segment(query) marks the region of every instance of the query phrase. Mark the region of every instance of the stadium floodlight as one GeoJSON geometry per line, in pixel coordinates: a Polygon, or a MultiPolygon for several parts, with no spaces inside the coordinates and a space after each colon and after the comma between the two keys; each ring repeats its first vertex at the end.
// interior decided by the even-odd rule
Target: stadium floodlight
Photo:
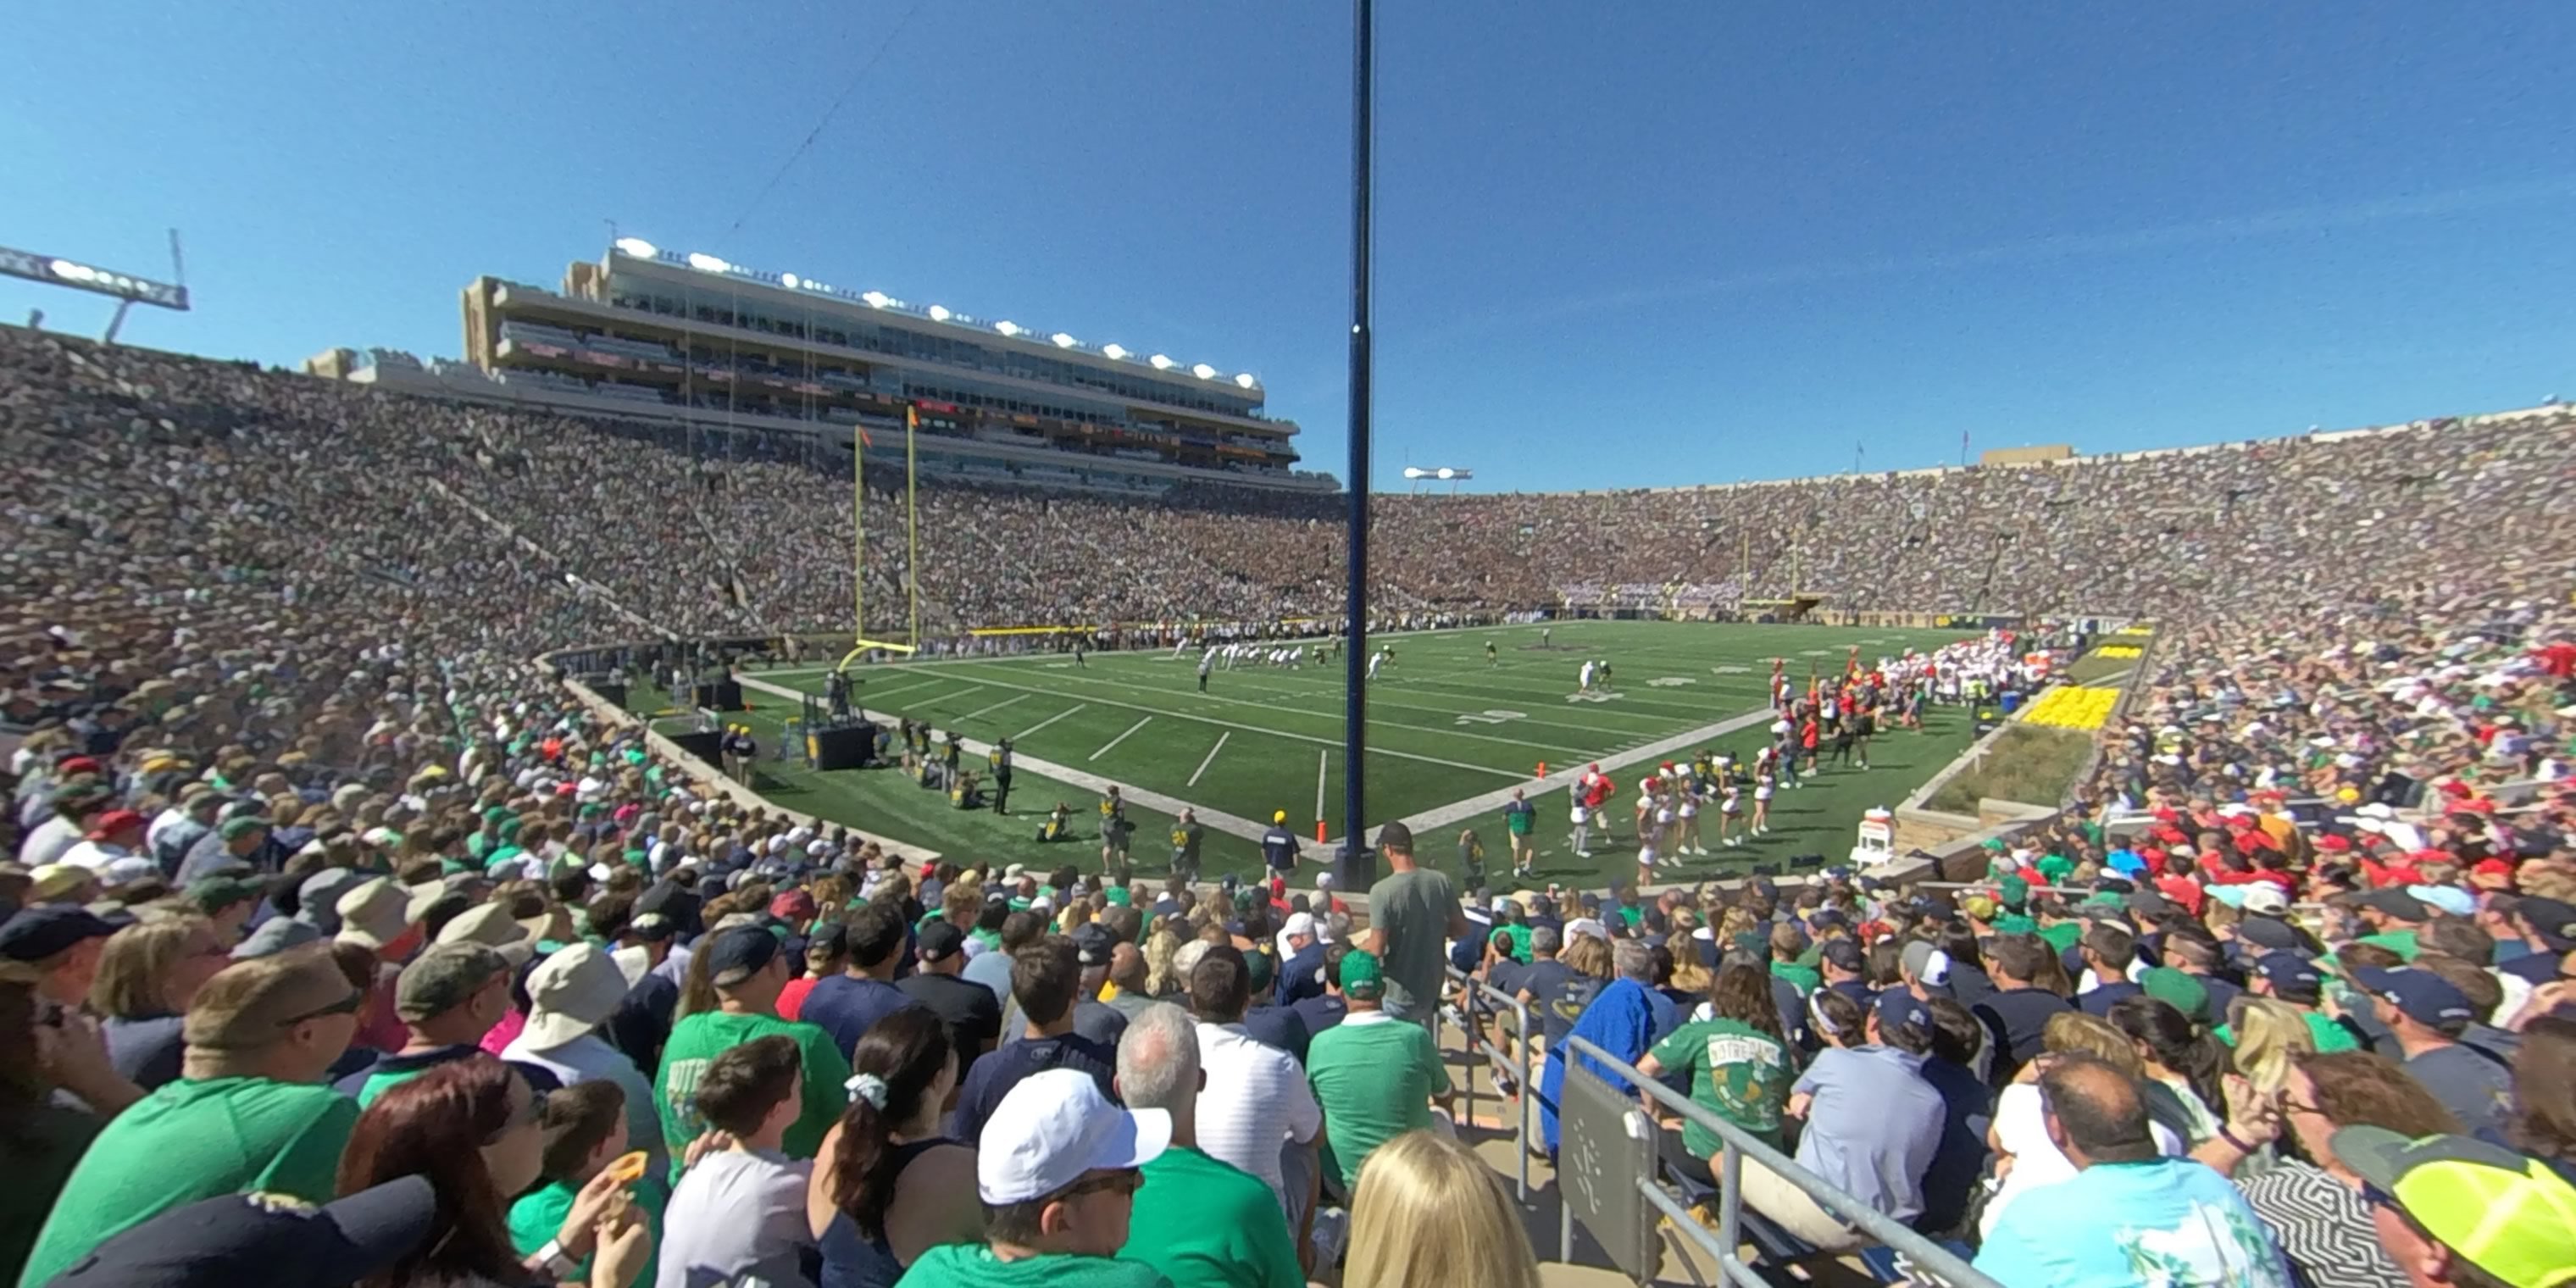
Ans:
{"type": "Polygon", "coordinates": [[[1049,338],[1053,344],[1060,348],[1072,348],[1077,346],[1079,342],[1068,333],[1060,332],[1054,334],[1049,338]]]}
{"type": "MultiPolygon", "coordinates": [[[[184,285],[157,281],[64,258],[0,246],[0,275],[109,296],[120,301],[102,339],[112,345],[132,303],[141,303],[180,312],[190,309],[189,291],[184,285]]],[[[177,234],[172,232],[174,270],[178,265],[177,234]]]]}
{"type": "Polygon", "coordinates": [[[1162,354],[1156,353],[1148,359],[1150,365],[1156,369],[1167,371],[1178,365],[1173,360],[1162,354]]]}
{"type": "Polygon", "coordinates": [[[1418,467],[1407,466],[1402,472],[1402,477],[1408,480],[1418,480],[1431,476],[1431,471],[1418,467]]]}
{"type": "Polygon", "coordinates": [[[1018,337],[1025,330],[1010,320],[1003,320],[994,324],[994,330],[999,334],[1005,337],[1018,337]]]}
{"type": "Polygon", "coordinates": [[[1451,480],[1457,476],[1458,471],[1447,467],[1443,467],[1435,470],[1435,477],[1441,480],[1451,480]]]}
{"type": "Polygon", "coordinates": [[[934,304],[927,309],[928,316],[935,321],[945,322],[951,319],[952,313],[943,306],[934,304]]]}
{"type": "Polygon", "coordinates": [[[889,297],[879,291],[872,290],[864,293],[860,296],[861,300],[873,308],[883,309],[891,302],[889,297]]]}
{"type": "Polygon", "coordinates": [[[1200,363],[1191,368],[1191,373],[1201,380],[1213,379],[1217,374],[1216,370],[1208,364],[1200,363]]]}
{"type": "Polygon", "coordinates": [[[723,273],[729,271],[731,266],[728,262],[718,257],[701,252],[691,252],[686,257],[686,261],[692,268],[711,273],[723,273]]]}
{"type": "Polygon", "coordinates": [[[800,284],[800,280],[797,275],[790,272],[781,274],[780,280],[782,285],[789,289],[796,289],[800,284]]]}
{"type": "Polygon", "coordinates": [[[1237,374],[1234,378],[1234,382],[1240,387],[1247,390],[1257,387],[1259,383],[1255,376],[1247,372],[1237,374]]]}
{"type": "Polygon", "coordinates": [[[1128,351],[1114,342],[1104,346],[1101,350],[1102,354],[1114,360],[1122,360],[1130,356],[1128,351]]]}
{"type": "Polygon", "coordinates": [[[644,238],[624,237],[616,240],[614,246],[616,250],[632,257],[650,259],[659,257],[659,249],[644,238]]]}

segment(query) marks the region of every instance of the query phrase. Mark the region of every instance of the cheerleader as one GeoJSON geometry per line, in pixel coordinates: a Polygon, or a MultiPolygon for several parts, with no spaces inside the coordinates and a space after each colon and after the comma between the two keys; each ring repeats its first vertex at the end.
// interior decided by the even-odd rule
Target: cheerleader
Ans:
{"type": "Polygon", "coordinates": [[[1722,784],[1720,804],[1719,834],[1722,845],[1737,846],[1743,843],[1744,837],[1734,832],[1740,820],[1742,804],[1738,786],[1730,779],[1722,784]]]}
{"type": "Polygon", "coordinates": [[[1768,810],[1776,785],[1776,777],[1767,757],[1756,769],[1753,792],[1753,808],[1749,834],[1758,837],[1768,833],[1768,810]]]}
{"type": "MultiPolygon", "coordinates": [[[[1696,781],[1683,783],[1674,810],[1677,828],[1674,850],[1675,855],[1705,855],[1709,853],[1702,841],[1699,818],[1699,807],[1705,791],[1705,776],[1700,776],[1696,781]]],[[[1699,763],[1704,767],[1707,762],[1703,760],[1699,763]]]]}

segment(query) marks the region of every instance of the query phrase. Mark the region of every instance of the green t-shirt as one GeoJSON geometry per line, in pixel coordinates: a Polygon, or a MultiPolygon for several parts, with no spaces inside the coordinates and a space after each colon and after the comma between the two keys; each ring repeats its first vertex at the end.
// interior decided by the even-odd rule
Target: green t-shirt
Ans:
{"type": "Polygon", "coordinates": [[[101,1131],[66,1183],[19,1280],[27,1288],[45,1283],[106,1239],[172,1208],[234,1192],[271,1191],[319,1205],[335,1198],[335,1172],[359,1110],[353,1101],[323,1086],[286,1083],[265,1078],[235,1077],[199,1081],[183,1078],[158,1088],[115,1118],[101,1131]]]}
{"type": "Polygon", "coordinates": [[[2399,930],[2375,933],[2359,937],[2356,942],[2384,947],[2397,954],[2402,961],[2411,963],[2419,956],[2420,950],[2417,932],[2410,930],[2399,930]]]}
{"type": "Polygon", "coordinates": [[[2073,921],[2062,921],[2054,924],[2041,926],[2037,932],[2038,937],[2060,953],[2074,946],[2080,941],[2083,931],[2081,924],[2073,921]]]}
{"type": "Polygon", "coordinates": [[[986,1244],[950,1244],[932,1248],[920,1256],[897,1282],[897,1288],[1173,1288],[1172,1282],[1152,1266],[1139,1261],[1052,1253],[1009,1262],[994,1257],[986,1244]]]}
{"type": "Polygon", "coordinates": [[[2050,886],[2062,885],[2067,877],[2072,875],[2078,865],[2074,861],[2063,856],[2051,854],[2041,858],[2032,866],[2050,886]]]}
{"type": "MultiPolygon", "coordinates": [[[[508,1212],[508,1229],[515,1251],[529,1257],[558,1237],[580,1186],[558,1180],[547,1182],[514,1202],[508,1212]]],[[[659,1178],[648,1175],[629,1188],[634,1204],[645,1219],[655,1248],[660,1247],[663,1209],[668,1204],[668,1192],[659,1178]]],[[[653,1281],[653,1258],[646,1258],[627,1288],[639,1288],[653,1281]]],[[[618,1286],[590,1284],[591,1258],[581,1257],[574,1278],[591,1288],[614,1288],[618,1286]]]]}
{"type": "Polygon", "coordinates": [[[1511,923],[1501,928],[1511,941],[1511,956],[1519,963],[1527,964],[1533,960],[1533,929],[1525,924],[1511,923]]]}
{"type": "Polygon", "coordinates": [[[1822,987],[1823,982],[1819,971],[1793,962],[1773,961],[1770,973],[1777,978],[1787,980],[1797,987],[1801,994],[1811,993],[1822,987]]]}
{"type": "Polygon", "coordinates": [[[1369,905],[1372,927],[1384,933],[1385,944],[1381,956],[1388,1005],[1394,1009],[1427,1011],[1437,1003],[1446,970],[1446,936],[1450,918],[1461,913],[1454,886],[1446,875],[1427,867],[1386,875],[1371,888],[1369,905]]]}
{"type": "Polygon", "coordinates": [[[718,1012],[695,1013],[677,1022],[666,1045],[653,1091],[676,1176],[687,1144],[707,1129],[695,1111],[695,1088],[718,1056],[735,1046],[777,1033],[793,1037],[802,1052],[802,1110],[783,1137],[783,1151],[792,1159],[811,1159],[818,1153],[823,1137],[848,1104],[845,1084],[851,1073],[848,1063],[826,1030],[811,1024],[787,1021],[772,1015],[737,1015],[718,1012]]]}
{"type": "Polygon", "coordinates": [[[1143,1184],[1134,1199],[1128,1240],[1118,1257],[1153,1268],[1178,1288],[1302,1288],[1305,1282],[1292,1236],[1275,1195],[1262,1180],[1191,1147],[1174,1145],[1142,1167],[1143,1184]]]}
{"type": "Polygon", "coordinates": [[[1368,1153],[1398,1134],[1430,1126],[1429,1097],[1448,1091],[1450,1082],[1430,1033],[1422,1026],[1396,1020],[1384,1014],[1354,1010],[1340,1023],[1314,1036],[1307,1054],[1307,1077],[1323,1115],[1330,1158],[1348,1194],[1368,1153]]]}
{"type": "MultiPolygon", "coordinates": [[[[2302,1013],[2311,1034],[2316,1051],[2321,1054],[2361,1049],[2360,1043],[2348,1027],[2318,1012],[2309,1011],[2302,1013]]],[[[2237,1044],[2237,1039],[2230,1026],[2220,1025],[2213,1030],[2213,1035],[2231,1049],[2237,1044]]]]}
{"type": "MultiPolygon", "coordinates": [[[[1649,1052],[1666,1071],[1689,1070],[1693,1102],[1779,1148],[1782,1119],[1797,1071],[1785,1045],[1777,1038],[1734,1019],[1716,1019],[1686,1023],[1649,1052]]],[[[1686,1118],[1683,1130],[1684,1143],[1695,1158],[1713,1158],[1723,1144],[1714,1132],[1686,1118]]]]}

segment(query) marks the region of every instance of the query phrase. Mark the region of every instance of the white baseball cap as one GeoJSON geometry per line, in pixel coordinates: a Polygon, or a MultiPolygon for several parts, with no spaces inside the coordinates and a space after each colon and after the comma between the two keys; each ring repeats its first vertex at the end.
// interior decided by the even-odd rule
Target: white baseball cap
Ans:
{"type": "Polygon", "coordinates": [[[1169,1112],[1159,1109],[1125,1110],[1107,1100],[1089,1073],[1060,1067],[1029,1075],[1012,1088],[983,1127],[977,1150],[978,1193],[983,1202],[997,1206],[1034,1200],[1062,1191],[1093,1171],[1136,1168],[1160,1155],[1170,1143],[1172,1128],[1169,1112]]]}

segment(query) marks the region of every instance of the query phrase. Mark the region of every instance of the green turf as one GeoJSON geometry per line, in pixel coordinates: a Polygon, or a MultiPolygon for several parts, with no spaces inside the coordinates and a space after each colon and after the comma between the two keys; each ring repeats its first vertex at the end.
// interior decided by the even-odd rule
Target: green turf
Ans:
{"type": "MultiPolygon", "coordinates": [[[[1866,659],[1958,638],[1955,633],[1724,624],[1578,622],[1557,624],[1546,647],[1536,625],[1389,637],[1397,659],[1371,688],[1368,808],[1373,820],[1409,816],[1531,779],[1542,760],[1556,772],[1762,707],[1772,656],[1787,657],[1792,678],[1839,670],[1855,642],[1866,659]],[[1603,699],[1575,698],[1575,672],[1587,656],[1611,661],[1618,687],[1603,699]],[[1490,639],[1500,658],[1489,666],[1483,648],[1490,639]]],[[[1338,664],[1297,670],[1245,665],[1213,673],[1207,694],[1197,692],[1194,662],[1158,653],[1092,654],[1083,668],[1059,658],[897,664],[865,670],[855,700],[871,710],[914,716],[978,739],[1012,736],[1021,754],[1265,822],[1278,809],[1311,844],[1319,792],[1336,835],[1342,806],[1342,672],[1338,664]]],[[[1047,780],[1023,767],[1015,783],[1012,819],[960,812],[891,771],[815,772],[768,766],[780,803],[969,858],[1096,867],[1094,792],[1047,780]],[[1050,847],[1033,842],[1039,815],[1058,798],[1074,806],[1082,840],[1050,847]]],[[[1684,864],[1676,876],[1720,875],[1802,852],[1845,853],[1862,809],[1895,803],[1967,744],[1964,714],[1936,708],[1925,733],[1896,732],[1877,739],[1871,770],[1835,770],[1775,800],[1772,836],[1684,864]]],[[[1542,877],[1590,882],[1634,874],[1632,846],[1595,844],[1592,861],[1577,860],[1566,850],[1562,789],[1539,799],[1542,877]]],[[[1418,839],[1428,858],[1454,871],[1457,827],[1474,826],[1487,841],[1489,872],[1507,867],[1498,809],[1418,839]]],[[[1167,817],[1131,806],[1138,869],[1159,874],[1167,857],[1167,817]]],[[[1258,859],[1253,842],[1210,830],[1205,851],[1207,871],[1251,871],[1258,859]]],[[[751,722],[768,745],[794,709],[781,697],[752,694],[751,722]]],[[[819,693],[822,674],[793,668],[757,675],[819,693]]],[[[1763,739],[1758,727],[1713,742],[1746,753],[1763,739]]],[[[1625,790],[1642,771],[1618,774],[1625,790]]]]}

